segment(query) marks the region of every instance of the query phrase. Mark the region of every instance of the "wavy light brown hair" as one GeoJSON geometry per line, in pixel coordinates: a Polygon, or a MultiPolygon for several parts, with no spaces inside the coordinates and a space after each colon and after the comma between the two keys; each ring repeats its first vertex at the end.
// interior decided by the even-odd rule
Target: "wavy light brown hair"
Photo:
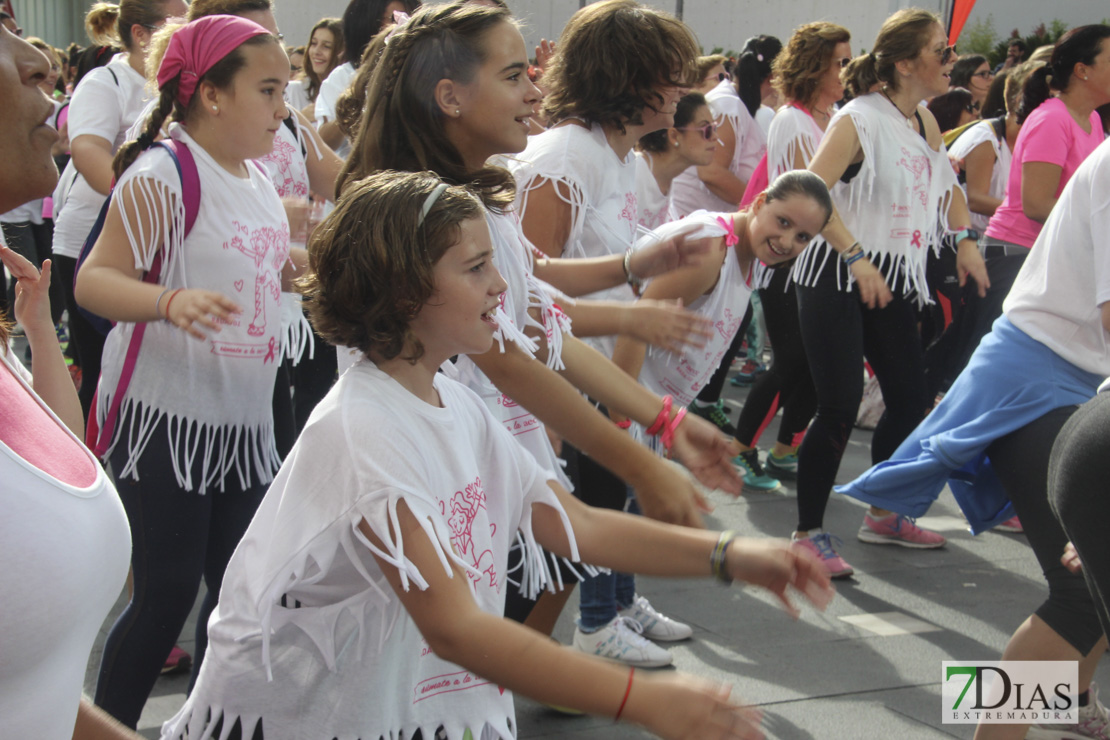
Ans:
{"type": "Polygon", "coordinates": [[[938,17],[932,12],[918,8],[906,8],[893,13],[880,28],[871,52],[855,58],[842,75],[843,84],[854,98],[868,93],[874,84],[884,82],[891,90],[898,91],[897,62],[916,59],[926,47],[935,26],[941,25],[938,17]]]}
{"type": "Polygon", "coordinates": [[[304,52],[308,61],[303,66],[304,77],[307,81],[306,90],[309,99],[315,102],[322,82],[344,59],[345,48],[342,21],[338,18],[323,18],[314,25],[310,32],[304,52]],[[328,67],[322,76],[317,74],[308,56],[311,43],[316,31],[321,29],[328,31],[333,35],[332,55],[328,67]]]}
{"type": "Polygon", "coordinates": [[[794,101],[809,107],[815,102],[818,88],[830,65],[837,44],[850,42],[850,32],[842,26],[830,22],[818,21],[801,26],[794,31],[786,46],[773,63],[773,86],[785,100],[794,101]]]}
{"type": "Polygon", "coordinates": [[[360,349],[388,360],[398,357],[414,363],[423,355],[423,347],[409,326],[435,291],[434,266],[459,239],[461,222],[484,217],[480,200],[464,186],[449,186],[438,198],[421,224],[420,215],[426,199],[442,181],[432,172],[411,173],[383,170],[351,184],[336,208],[314,232],[308,244],[309,269],[296,283],[315,330],[331,343],[360,349]]]}
{"type": "Polygon", "coordinates": [[[554,124],[571,117],[623,131],[626,123],[637,125],[641,123],[643,110],[663,103],[658,89],[665,87],[686,87],[700,84],[697,69],[699,46],[690,28],[671,15],[643,6],[631,0],[606,0],[583,7],[571,17],[560,36],[555,54],[543,76],[542,83],[547,91],[543,104],[545,119],[554,124]]]}
{"type": "Polygon", "coordinates": [[[384,168],[411,172],[429,169],[451,184],[466,184],[479,195],[487,208],[496,211],[506,208],[513,200],[515,185],[512,175],[503,168],[487,166],[475,172],[469,171],[460,153],[444,131],[445,117],[435,100],[435,86],[446,77],[465,84],[471,80],[485,58],[485,37],[501,23],[515,23],[506,9],[463,3],[421,6],[405,27],[385,42],[385,30],[368,47],[357,78],[337,107],[353,113],[355,100],[362,100],[352,150],[339,179],[337,193],[342,194],[348,185],[384,168]],[[357,94],[365,89],[365,99],[357,94]]]}

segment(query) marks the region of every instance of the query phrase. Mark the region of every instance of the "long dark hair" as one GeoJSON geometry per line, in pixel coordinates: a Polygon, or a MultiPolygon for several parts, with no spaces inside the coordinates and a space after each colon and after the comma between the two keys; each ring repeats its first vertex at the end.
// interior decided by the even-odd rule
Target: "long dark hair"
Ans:
{"type": "Polygon", "coordinates": [[[762,102],[761,86],[771,76],[773,69],[772,64],[782,49],[782,43],[774,36],[760,35],[747,40],[734,66],[733,74],[736,91],[750,113],[754,117],[762,102]]]}
{"type": "Polygon", "coordinates": [[[475,172],[469,170],[463,158],[444,130],[444,115],[435,103],[435,86],[446,77],[463,83],[470,81],[485,57],[484,37],[500,23],[514,23],[507,9],[462,3],[447,5],[431,5],[420,8],[406,25],[386,41],[386,32],[379,35],[367,50],[364,64],[373,67],[360,70],[360,78],[369,71],[364,110],[350,155],[338,180],[337,195],[344,193],[355,182],[383,169],[412,172],[432,171],[450,184],[465,184],[476,192],[487,208],[498,212],[511,204],[515,193],[514,177],[504,168],[487,166],[475,172]]]}
{"type": "MultiPolygon", "coordinates": [[[[674,128],[681,128],[691,123],[696,112],[702,107],[708,104],[703,94],[696,92],[689,92],[678,101],[674,118],[674,128]]],[[[660,153],[667,150],[669,141],[669,129],[660,129],[644,136],[638,141],[642,150],[651,153],[660,153]]]]}
{"type": "Polygon", "coordinates": [[[1099,24],[1093,24],[1075,28],[1068,31],[1057,41],[1049,64],[1034,71],[1026,81],[1017,115],[1018,124],[1023,123],[1029,115],[1052,95],[1052,91],[1062,92],[1067,90],[1076,64],[1082,63],[1088,65],[1092,64],[1100,52],[1103,40],[1110,37],[1110,26],[1099,24]]]}
{"type": "MultiPolygon", "coordinates": [[[[388,25],[392,21],[382,24],[382,17],[391,0],[350,0],[342,18],[342,30],[346,48],[347,59],[355,68],[359,67],[363,55],[371,40],[377,35],[384,25],[388,25]]],[[[413,13],[420,4],[420,0],[402,0],[407,13],[413,13]]]]}

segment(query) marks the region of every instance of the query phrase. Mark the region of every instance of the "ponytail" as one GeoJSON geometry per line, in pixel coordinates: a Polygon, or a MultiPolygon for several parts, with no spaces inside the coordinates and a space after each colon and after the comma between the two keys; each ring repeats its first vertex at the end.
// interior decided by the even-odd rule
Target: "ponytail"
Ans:
{"type": "Polygon", "coordinates": [[[176,99],[180,77],[175,77],[161,88],[158,105],[151,113],[139,138],[128,142],[121,146],[114,157],[112,165],[115,178],[117,183],[124,173],[144,151],[150,148],[158,137],[167,118],[176,110],[180,119],[185,115],[176,99]]]}
{"type": "Polygon", "coordinates": [[[1017,112],[1017,123],[1021,126],[1033,111],[1052,96],[1049,79],[1051,77],[1055,78],[1053,67],[1047,64],[1034,70],[1026,80],[1022,90],[1021,99],[1017,112]]]}
{"type": "Polygon", "coordinates": [[[867,53],[853,59],[842,73],[841,79],[848,97],[855,98],[868,94],[873,86],[880,82],[877,69],[877,63],[875,57],[872,53],[867,53]]]}
{"type": "Polygon", "coordinates": [[[782,49],[781,42],[775,37],[762,35],[748,39],[734,67],[735,89],[750,113],[754,117],[762,102],[761,85],[772,75],[772,63],[782,49]]]}
{"type": "Polygon", "coordinates": [[[85,26],[87,34],[94,44],[101,46],[119,46],[122,42],[119,26],[120,7],[116,4],[107,2],[98,2],[92,6],[85,18],[85,26]]]}

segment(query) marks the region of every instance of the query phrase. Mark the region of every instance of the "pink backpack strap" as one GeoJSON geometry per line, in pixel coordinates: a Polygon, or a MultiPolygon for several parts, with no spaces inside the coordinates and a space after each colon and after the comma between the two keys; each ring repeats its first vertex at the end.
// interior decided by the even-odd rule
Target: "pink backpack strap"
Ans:
{"type": "MultiPolygon", "coordinates": [[[[119,381],[102,427],[97,427],[95,407],[89,416],[86,442],[98,457],[103,459],[114,435],[122,401],[134,372],[147,322],[136,323],[126,351],[119,381]]],[[[196,163],[187,145],[177,140],[167,139],[156,144],[166,149],[173,159],[182,183],[182,197],[185,214],[185,220],[182,244],[194,226],[199,211],[200,199],[200,181],[196,163]]],[[[144,283],[158,283],[163,262],[163,252],[170,247],[165,245],[153,258],[151,269],[142,277],[144,283]]]]}

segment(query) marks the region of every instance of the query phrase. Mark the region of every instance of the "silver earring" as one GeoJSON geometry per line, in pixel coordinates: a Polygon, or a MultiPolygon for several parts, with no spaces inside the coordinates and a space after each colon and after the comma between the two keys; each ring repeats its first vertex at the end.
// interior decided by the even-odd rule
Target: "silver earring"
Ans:
{"type": "Polygon", "coordinates": [[[461,113],[460,109],[456,108],[454,115],[457,117],[461,115],[461,113]]]}
{"type": "Polygon", "coordinates": [[[218,106],[213,105],[212,108],[212,109],[214,112],[218,112],[219,110],[218,106]]]}

